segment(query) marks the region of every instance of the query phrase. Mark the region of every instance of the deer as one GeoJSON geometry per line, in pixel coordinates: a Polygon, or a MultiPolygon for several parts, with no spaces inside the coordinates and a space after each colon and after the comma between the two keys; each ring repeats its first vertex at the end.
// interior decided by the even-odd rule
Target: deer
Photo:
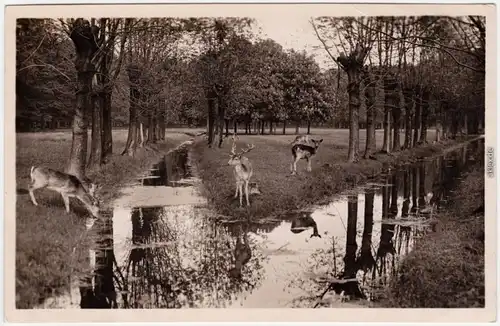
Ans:
{"type": "Polygon", "coordinates": [[[301,144],[297,144],[293,145],[292,149],[291,149],[293,157],[293,161],[291,165],[291,169],[292,175],[296,175],[296,168],[297,162],[303,159],[307,159],[307,172],[311,172],[312,168],[311,167],[311,161],[313,157],[317,154],[318,149],[320,145],[323,141],[323,139],[317,140],[311,139],[311,145],[301,144]]]}
{"type": "Polygon", "coordinates": [[[242,207],[243,185],[245,189],[246,204],[250,207],[249,196],[249,181],[253,174],[253,168],[251,163],[248,158],[242,155],[247,153],[255,148],[254,144],[248,145],[246,149],[243,149],[240,153],[236,153],[236,145],[235,136],[233,133],[232,140],[233,138],[232,148],[230,154],[229,153],[230,159],[228,162],[228,165],[233,166],[233,171],[235,179],[236,191],[234,197],[236,199],[239,193],[239,199],[240,207],[242,207]]]}
{"type": "Polygon", "coordinates": [[[34,190],[46,188],[60,193],[63,199],[67,213],[70,213],[70,208],[69,197],[75,197],[81,201],[92,215],[97,218],[99,210],[99,202],[95,195],[96,192],[99,186],[86,177],[81,180],[74,175],[58,171],[50,168],[39,166],[32,166],[30,172],[31,181],[28,189],[32,202],[35,206],[39,206],[34,195],[34,190]]]}
{"type": "Polygon", "coordinates": [[[304,213],[293,219],[290,229],[292,233],[297,234],[302,232],[310,228],[313,228],[313,232],[310,238],[314,237],[318,237],[321,238],[321,236],[318,232],[317,224],[311,216],[312,215],[304,213]]]}
{"type": "Polygon", "coordinates": [[[229,276],[234,279],[241,280],[242,276],[242,268],[248,263],[252,256],[252,252],[248,241],[248,237],[247,230],[243,231],[240,224],[240,231],[236,235],[236,242],[234,252],[234,267],[229,270],[229,276]],[[243,242],[240,240],[243,239],[243,242]]]}

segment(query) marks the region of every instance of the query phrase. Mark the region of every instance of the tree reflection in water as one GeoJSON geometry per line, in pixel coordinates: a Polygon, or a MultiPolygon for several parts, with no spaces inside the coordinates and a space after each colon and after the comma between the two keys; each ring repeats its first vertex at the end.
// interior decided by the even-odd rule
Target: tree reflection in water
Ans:
{"type": "Polygon", "coordinates": [[[191,207],[186,207],[182,210],[159,207],[135,208],[132,213],[132,248],[124,265],[118,267],[123,275],[120,286],[123,290],[121,299],[123,308],[171,308],[194,307],[224,307],[243,292],[250,291],[259,284],[262,276],[261,255],[251,255],[252,248],[256,244],[249,240],[243,226],[239,235],[244,241],[231,241],[234,237],[227,227],[217,224],[191,207]],[[239,270],[236,275],[229,272],[234,270],[235,252],[239,255],[236,259],[236,266],[239,270]],[[243,252],[249,255],[244,257],[243,252]]]}
{"type": "Polygon", "coordinates": [[[114,260],[112,230],[112,220],[108,217],[112,214],[109,212],[101,212],[101,219],[96,220],[93,227],[96,231],[94,244],[94,248],[89,250],[89,264],[94,270],[93,274],[85,275],[80,281],[80,295],[81,299],[80,306],[83,309],[94,309],[99,308],[103,309],[110,308],[117,308],[116,293],[113,280],[113,264],[114,260]],[[94,262],[90,261],[91,255],[96,258],[94,262]]]}
{"type": "MultiPolygon", "coordinates": [[[[101,276],[94,281],[95,287],[87,287],[84,297],[88,307],[114,307],[112,277],[120,295],[118,306],[133,308],[223,307],[230,302],[241,298],[260,285],[263,273],[262,261],[265,254],[257,246],[256,233],[271,233],[276,225],[257,226],[249,223],[235,223],[223,225],[212,220],[195,208],[152,208],[133,209],[131,218],[132,226],[131,246],[125,262],[119,262],[114,274],[110,276],[109,267],[112,255],[112,238],[103,233],[97,256],[96,272],[101,276]]],[[[344,240],[336,241],[334,237],[331,246],[327,237],[314,239],[316,244],[326,240],[325,246],[311,254],[305,268],[312,276],[297,275],[292,282],[306,293],[303,297],[296,300],[298,306],[329,306],[327,300],[318,300],[318,296],[343,292],[353,297],[367,297],[371,300],[377,300],[379,288],[386,286],[388,276],[395,275],[401,255],[407,255],[428,229],[420,225],[402,225],[400,219],[419,219],[424,221],[427,216],[420,213],[429,205],[425,196],[432,191],[431,204],[439,204],[446,199],[460,170],[454,166],[457,162],[463,169],[464,150],[454,154],[428,162],[420,162],[396,171],[383,180],[384,185],[379,189],[368,188],[356,195],[349,195],[347,201],[339,200],[334,204],[347,206],[347,214],[339,214],[328,218],[341,219],[344,240]],[[358,211],[364,207],[364,214],[358,227],[358,211]],[[381,223],[382,219],[391,223],[381,223]]],[[[326,235],[329,231],[324,217],[308,217],[312,218],[302,221],[293,215],[289,221],[292,225],[288,234],[312,228],[315,235],[316,220],[326,235]]]]}
{"type": "MultiPolygon", "coordinates": [[[[405,170],[403,173],[403,197],[404,201],[403,201],[401,217],[404,218],[409,218],[410,208],[411,196],[410,196],[411,182],[411,170],[405,170]]],[[[412,230],[411,226],[400,225],[399,232],[397,254],[401,256],[401,250],[403,243],[405,244],[404,249],[405,247],[404,255],[408,254],[409,250],[410,242],[411,230],[412,230]]]]}
{"type": "Polygon", "coordinates": [[[368,188],[365,192],[365,204],[363,229],[361,250],[356,262],[357,268],[365,273],[369,271],[373,268],[375,264],[375,260],[373,256],[372,245],[373,221],[374,200],[375,192],[374,188],[368,188]]]}

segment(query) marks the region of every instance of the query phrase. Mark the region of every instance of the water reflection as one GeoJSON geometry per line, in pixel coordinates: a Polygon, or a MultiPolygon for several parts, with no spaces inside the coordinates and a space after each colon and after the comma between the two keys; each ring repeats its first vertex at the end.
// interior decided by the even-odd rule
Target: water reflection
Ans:
{"type": "MultiPolygon", "coordinates": [[[[433,219],[433,212],[446,209],[446,200],[461,174],[473,161],[482,157],[483,145],[472,145],[434,159],[403,166],[376,178],[367,186],[340,196],[330,204],[312,212],[289,214],[284,221],[271,221],[264,224],[248,221],[232,221],[216,222],[204,206],[187,205],[152,207],[116,208],[108,222],[99,227],[99,241],[95,251],[95,277],[89,277],[82,289],[82,308],[169,308],[192,307],[298,307],[331,306],[339,303],[338,294],[344,294],[352,299],[361,298],[376,300],[391,276],[396,274],[399,261],[417,245],[420,238],[431,231],[426,224],[433,219]]],[[[159,178],[144,179],[144,185],[159,186],[185,186],[184,179],[192,177],[190,168],[175,168],[171,166],[188,162],[190,155],[178,154],[167,158],[156,167],[159,178]]]]}
{"type": "Polygon", "coordinates": [[[95,248],[89,249],[89,264],[92,268],[94,273],[90,275],[85,275],[81,277],[80,284],[81,308],[87,308],[91,309],[102,308],[117,308],[115,285],[113,279],[113,267],[115,259],[114,257],[112,228],[110,216],[110,212],[101,212],[101,215],[105,218],[97,220],[94,225],[95,235],[95,248]]]}
{"type": "Polygon", "coordinates": [[[291,230],[292,233],[297,234],[311,228],[313,229],[313,232],[310,237],[317,237],[321,238],[321,236],[318,232],[317,224],[316,223],[309,213],[303,212],[299,212],[297,217],[293,218],[290,230],[291,230]]]}

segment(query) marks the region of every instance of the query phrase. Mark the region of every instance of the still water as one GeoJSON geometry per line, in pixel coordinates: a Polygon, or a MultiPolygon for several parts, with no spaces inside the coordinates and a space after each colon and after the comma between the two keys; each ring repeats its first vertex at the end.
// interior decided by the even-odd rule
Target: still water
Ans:
{"type": "MultiPolygon", "coordinates": [[[[368,184],[339,195],[329,204],[308,212],[291,213],[285,219],[263,224],[254,222],[238,223],[218,223],[202,201],[163,205],[117,205],[110,214],[109,221],[98,226],[99,239],[94,260],[95,277],[89,278],[85,286],[80,285],[81,308],[130,308],[245,307],[252,308],[341,306],[347,304],[340,296],[352,300],[375,301],[391,277],[397,273],[398,264],[404,256],[410,252],[427,233],[435,231],[436,213],[447,209],[447,199],[465,171],[477,160],[482,160],[484,152],[484,140],[480,140],[441,156],[394,168],[371,180],[368,184]]],[[[180,196],[196,196],[197,173],[191,170],[188,147],[184,147],[180,150],[170,153],[143,178],[137,188],[148,188],[152,191],[167,189],[180,196]]]]}

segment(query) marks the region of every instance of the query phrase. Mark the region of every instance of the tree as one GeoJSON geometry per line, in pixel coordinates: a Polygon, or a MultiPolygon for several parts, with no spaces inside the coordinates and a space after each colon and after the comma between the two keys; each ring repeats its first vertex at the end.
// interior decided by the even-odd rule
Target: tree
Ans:
{"type": "Polygon", "coordinates": [[[347,162],[357,162],[359,159],[359,110],[361,103],[360,91],[363,67],[374,40],[372,31],[365,29],[363,25],[369,25],[373,24],[373,19],[365,17],[344,17],[340,18],[328,17],[322,17],[314,19],[319,23],[316,25],[314,20],[311,22],[318,38],[321,42],[332,60],[347,73],[348,78],[349,110],[349,148],[347,162]],[[333,40],[337,38],[340,41],[336,48],[342,47],[343,50],[337,58],[330,52],[330,47],[327,43],[326,39],[333,40]],[[332,34],[335,30],[336,34],[332,34]]]}
{"type": "Polygon", "coordinates": [[[77,71],[77,86],[76,105],[73,120],[72,135],[72,143],[69,161],[68,173],[72,174],[81,179],[85,176],[85,172],[87,151],[87,141],[88,137],[87,130],[88,120],[91,104],[90,97],[92,86],[92,80],[95,73],[95,66],[93,62],[94,56],[98,49],[98,45],[96,41],[98,36],[99,28],[94,25],[90,25],[89,21],[82,18],[68,20],[68,25],[70,28],[69,35],[75,46],[76,54],[75,67],[77,71]]]}

